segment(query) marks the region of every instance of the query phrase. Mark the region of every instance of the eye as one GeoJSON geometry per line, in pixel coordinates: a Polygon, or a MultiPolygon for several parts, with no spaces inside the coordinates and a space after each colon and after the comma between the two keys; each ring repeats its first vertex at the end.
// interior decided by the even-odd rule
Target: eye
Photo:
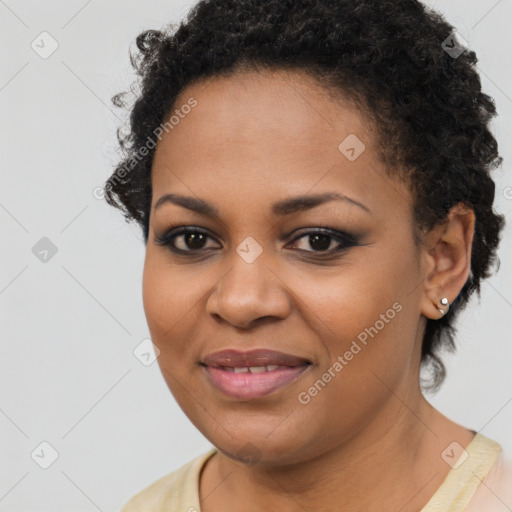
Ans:
{"type": "Polygon", "coordinates": [[[173,252],[180,253],[189,253],[198,251],[204,249],[206,240],[210,238],[212,239],[204,230],[192,226],[178,231],[171,229],[160,236],[154,241],[159,245],[169,247],[173,252]]]}
{"type": "Polygon", "coordinates": [[[303,245],[307,249],[299,249],[300,251],[324,254],[330,254],[341,251],[353,246],[358,245],[358,238],[355,236],[345,232],[326,228],[322,228],[310,231],[309,231],[294,239],[293,244],[295,244],[299,241],[303,240],[303,245]],[[307,247],[314,249],[309,251],[307,247]]]}
{"type": "MultiPolygon", "coordinates": [[[[307,248],[297,249],[302,252],[316,253],[319,257],[340,252],[358,244],[358,237],[343,231],[334,230],[329,228],[316,228],[318,229],[308,231],[297,237],[290,243],[296,245],[298,241],[304,239],[303,245],[307,248]],[[308,246],[314,250],[307,250],[308,246]]],[[[187,254],[191,255],[195,253],[204,252],[208,252],[207,239],[214,240],[206,231],[200,228],[192,226],[186,227],[181,226],[180,228],[172,228],[154,240],[157,244],[168,248],[173,252],[179,254],[187,254]]]]}

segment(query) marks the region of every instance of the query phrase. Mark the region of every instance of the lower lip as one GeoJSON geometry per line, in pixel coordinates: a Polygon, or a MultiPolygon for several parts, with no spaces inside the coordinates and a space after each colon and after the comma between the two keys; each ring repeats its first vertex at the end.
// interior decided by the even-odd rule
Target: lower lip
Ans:
{"type": "Polygon", "coordinates": [[[309,365],[294,367],[281,367],[276,370],[252,374],[247,372],[237,373],[216,367],[206,366],[205,369],[211,383],[219,390],[226,395],[234,398],[247,400],[260,398],[286,386],[295,380],[307,369],[309,365]]]}

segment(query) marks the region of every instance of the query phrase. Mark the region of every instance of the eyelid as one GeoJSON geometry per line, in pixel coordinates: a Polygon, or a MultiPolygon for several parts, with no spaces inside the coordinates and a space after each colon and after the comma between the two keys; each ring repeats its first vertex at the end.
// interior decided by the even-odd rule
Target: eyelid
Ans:
{"type": "MultiPolygon", "coordinates": [[[[318,234],[327,236],[338,242],[338,247],[324,251],[320,251],[297,249],[300,253],[309,253],[314,254],[318,258],[335,255],[351,247],[360,245],[360,241],[361,235],[343,230],[336,229],[323,225],[314,225],[316,226],[305,227],[297,229],[286,235],[280,237],[281,242],[290,237],[299,230],[299,233],[288,243],[293,243],[307,236],[312,236],[318,234]]],[[[215,241],[216,237],[211,235],[207,229],[192,225],[179,225],[177,226],[169,227],[163,234],[155,236],[155,243],[167,248],[173,253],[179,255],[196,255],[210,251],[208,249],[184,250],[172,246],[172,243],[180,236],[190,233],[199,233],[215,241]]]]}
{"type": "Polygon", "coordinates": [[[171,242],[180,236],[182,236],[188,233],[199,233],[210,239],[215,240],[215,237],[210,234],[206,229],[191,225],[179,225],[177,226],[171,227],[166,230],[160,235],[155,235],[154,242],[158,245],[170,248],[168,249],[177,254],[192,254],[200,252],[202,249],[186,251],[172,247],[171,242]]]}
{"type": "Polygon", "coordinates": [[[310,234],[316,234],[318,233],[333,237],[334,238],[341,238],[347,240],[352,240],[356,241],[360,237],[358,234],[349,232],[349,231],[332,228],[328,226],[324,225],[316,225],[297,229],[288,234],[281,238],[283,240],[292,236],[294,233],[299,232],[299,234],[292,241],[305,235],[310,234]]]}
{"type": "Polygon", "coordinates": [[[316,251],[298,250],[302,252],[315,254],[319,257],[326,256],[324,257],[335,255],[340,252],[354,246],[361,245],[359,243],[361,236],[356,234],[341,230],[330,228],[326,226],[317,226],[313,228],[304,228],[300,230],[301,232],[289,242],[292,243],[305,237],[317,234],[324,235],[331,238],[338,243],[338,247],[325,251],[316,251]]]}

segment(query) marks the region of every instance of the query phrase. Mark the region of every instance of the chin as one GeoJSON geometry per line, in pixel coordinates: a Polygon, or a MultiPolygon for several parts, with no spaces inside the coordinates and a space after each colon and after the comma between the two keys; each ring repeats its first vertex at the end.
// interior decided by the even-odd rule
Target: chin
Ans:
{"type": "Polygon", "coordinates": [[[211,420],[208,424],[208,431],[200,429],[204,436],[224,455],[247,466],[251,467],[257,465],[287,465],[299,462],[308,458],[307,447],[315,443],[312,439],[308,441],[304,436],[304,431],[301,432],[301,438],[297,437],[297,428],[290,425],[286,428],[278,428],[273,431],[268,425],[259,424],[259,426],[249,425],[245,422],[238,422],[236,432],[232,437],[229,433],[233,430],[226,427],[226,431],[220,426],[212,433],[211,428],[211,420]]]}

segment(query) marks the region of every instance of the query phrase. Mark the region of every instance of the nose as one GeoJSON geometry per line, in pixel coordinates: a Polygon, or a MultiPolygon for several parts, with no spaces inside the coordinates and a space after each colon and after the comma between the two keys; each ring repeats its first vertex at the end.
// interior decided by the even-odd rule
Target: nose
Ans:
{"type": "Polygon", "coordinates": [[[219,281],[212,291],[207,301],[206,308],[207,312],[218,320],[221,319],[239,328],[247,329],[270,318],[279,319],[285,318],[290,312],[291,303],[286,285],[272,269],[267,266],[265,257],[261,255],[251,263],[247,262],[236,253],[234,253],[231,267],[219,281]]]}

